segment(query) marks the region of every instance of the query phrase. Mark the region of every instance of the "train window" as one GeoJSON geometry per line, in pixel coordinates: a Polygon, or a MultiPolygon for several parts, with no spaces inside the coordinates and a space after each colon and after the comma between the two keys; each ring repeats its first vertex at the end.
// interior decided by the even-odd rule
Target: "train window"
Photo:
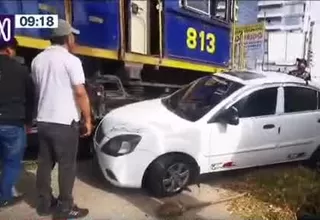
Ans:
{"type": "Polygon", "coordinates": [[[232,3],[231,2],[227,0],[181,0],[182,4],[182,8],[183,7],[188,10],[198,13],[206,15],[209,17],[222,20],[226,20],[227,16],[228,7],[228,2],[232,3]]]}
{"type": "Polygon", "coordinates": [[[184,0],[183,3],[184,6],[188,9],[189,9],[205,14],[210,15],[210,4],[211,0],[184,0]]]}
{"type": "Polygon", "coordinates": [[[227,16],[228,6],[227,8],[228,2],[227,0],[215,0],[213,6],[212,5],[213,9],[213,10],[211,14],[212,17],[215,18],[222,20],[226,20],[227,16]]]}

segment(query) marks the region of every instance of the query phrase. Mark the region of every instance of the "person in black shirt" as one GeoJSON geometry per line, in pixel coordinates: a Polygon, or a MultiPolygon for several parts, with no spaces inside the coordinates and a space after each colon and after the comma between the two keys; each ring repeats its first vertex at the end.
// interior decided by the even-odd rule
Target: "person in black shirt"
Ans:
{"type": "Polygon", "coordinates": [[[0,43],[0,157],[2,164],[2,171],[0,181],[0,207],[4,207],[16,204],[22,200],[22,196],[14,196],[12,190],[19,177],[22,166],[22,161],[26,144],[26,134],[25,130],[26,126],[30,125],[32,121],[33,109],[34,103],[33,98],[34,90],[31,77],[29,73],[28,68],[17,62],[14,58],[16,54],[17,40],[13,39],[12,41],[0,43]]]}
{"type": "Polygon", "coordinates": [[[310,81],[311,79],[310,73],[306,71],[307,64],[307,60],[303,59],[296,58],[298,59],[296,59],[297,63],[297,69],[293,70],[289,72],[289,75],[292,75],[303,79],[306,80],[310,81]]]}

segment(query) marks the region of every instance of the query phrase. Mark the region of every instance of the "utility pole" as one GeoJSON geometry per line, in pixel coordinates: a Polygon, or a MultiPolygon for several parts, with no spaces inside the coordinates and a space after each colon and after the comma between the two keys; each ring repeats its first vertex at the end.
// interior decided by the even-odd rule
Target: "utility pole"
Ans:
{"type": "MultiPolygon", "coordinates": [[[[263,51],[262,68],[262,70],[269,70],[267,69],[269,68],[265,69],[265,66],[267,63],[267,67],[269,62],[268,49],[268,33],[265,28],[264,34],[263,51]],[[265,60],[265,58],[267,55],[267,60],[265,60]]],[[[263,19],[264,17],[263,24],[264,22],[264,27],[266,27],[267,21],[266,17],[266,13],[264,10],[264,15],[263,19]]]]}

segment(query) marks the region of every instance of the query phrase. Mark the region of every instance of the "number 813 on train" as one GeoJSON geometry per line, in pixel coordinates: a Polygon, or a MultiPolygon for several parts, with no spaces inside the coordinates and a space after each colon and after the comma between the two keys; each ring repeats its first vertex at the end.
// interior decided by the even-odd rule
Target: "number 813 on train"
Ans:
{"type": "Polygon", "coordinates": [[[165,41],[165,55],[169,57],[179,58],[196,61],[214,64],[221,66],[226,66],[230,60],[231,25],[234,18],[235,6],[235,2],[230,0],[215,0],[197,1],[191,0],[173,1],[167,0],[164,7],[165,15],[164,23],[165,41]]]}

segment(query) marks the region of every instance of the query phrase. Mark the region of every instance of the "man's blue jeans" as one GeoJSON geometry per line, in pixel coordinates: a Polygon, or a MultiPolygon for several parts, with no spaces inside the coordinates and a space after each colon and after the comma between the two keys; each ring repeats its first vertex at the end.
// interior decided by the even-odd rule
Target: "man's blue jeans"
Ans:
{"type": "Polygon", "coordinates": [[[13,195],[12,196],[13,187],[16,183],[19,177],[22,166],[22,161],[24,153],[26,146],[26,135],[25,130],[23,125],[19,126],[9,125],[0,125],[0,159],[2,163],[2,170],[0,180],[0,201],[4,201],[11,200],[13,195]]]}

